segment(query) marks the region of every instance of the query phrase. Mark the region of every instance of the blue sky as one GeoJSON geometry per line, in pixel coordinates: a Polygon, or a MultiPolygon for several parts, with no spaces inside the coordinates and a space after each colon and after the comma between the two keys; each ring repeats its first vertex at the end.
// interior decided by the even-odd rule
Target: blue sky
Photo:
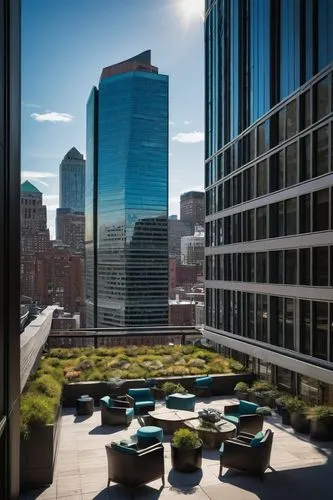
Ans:
{"type": "Polygon", "coordinates": [[[97,85],[102,68],[130,57],[146,49],[152,49],[152,64],[158,66],[160,73],[168,74],[170,79],[170,94],[169,207],[170,213],[179,213],[179,196],[184,191],[203,188],[203,149],[204,111],[203,107],[204,89],[203,81],[204,69],[203,25],[200,13],[204,0],[55,0],[22,0],[22,180],[30,179],[44,194],[44,201],[48,206],[48,223],[53,235],[55,210],[58,205],[58,170],[61,159],[73,145],[85,154],[86,101],[93,85],[97,85]]]}

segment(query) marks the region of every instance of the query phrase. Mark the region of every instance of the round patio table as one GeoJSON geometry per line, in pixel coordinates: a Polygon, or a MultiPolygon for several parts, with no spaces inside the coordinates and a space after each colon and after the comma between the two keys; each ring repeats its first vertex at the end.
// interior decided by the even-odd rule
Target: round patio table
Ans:
{"type": "Polygon", "coordinates": [[[219,449],[222,442],[228,439],[235,437],[236,433],[236,426],[233,424],[223,419],[214,424],[214,428],[213,426],[202,427],[202,423],[200,419],[190,420],[184,422],[185,426],[189,428],[198,432],[199,436],[203,443],[207,448],[214,449],[219,449]]]}

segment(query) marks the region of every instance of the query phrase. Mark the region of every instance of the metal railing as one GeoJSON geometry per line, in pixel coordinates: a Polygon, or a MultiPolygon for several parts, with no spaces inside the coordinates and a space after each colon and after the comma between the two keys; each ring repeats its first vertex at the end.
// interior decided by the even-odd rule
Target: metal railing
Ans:
{"type": "Polygon", "coordinates": [[[167,344],[171,343],[185,345],[186,339],[191,340],[201,339],[202,335],[199,329],[194,326],[158,326],[154,327],[123,327],[101,328],[90,328],[70,330],[51,330],[48,339],[48,347],[92,347],[96,348],[104,346],[143,345],[148,345],[167,344]]]}

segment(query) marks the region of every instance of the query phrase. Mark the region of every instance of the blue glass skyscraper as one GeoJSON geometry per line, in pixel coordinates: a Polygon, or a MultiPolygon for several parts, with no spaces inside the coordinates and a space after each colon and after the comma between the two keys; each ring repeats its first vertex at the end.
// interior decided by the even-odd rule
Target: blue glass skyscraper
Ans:
{"type": "Polygon", "coordinates": [[[297,393],[312,402],[333,402],[333,167],[333,0],[206,0],[205,25],[206,151],[205,170],[206,202],[206,336],[237,357],[259,376],[268,379],[284,390],[297,393]]]}
{"type": "Polygon", "coordinates": [[[147,51],[130,59],[103,69],[98,89],[94,87],[87,103],[87,163],[86,186],[86,302],[87,326],[126,326],[167,324],[168,320],[168,100],[168,77],[158,73],[158,69],[151,65],[151,51],[147,51]]]}

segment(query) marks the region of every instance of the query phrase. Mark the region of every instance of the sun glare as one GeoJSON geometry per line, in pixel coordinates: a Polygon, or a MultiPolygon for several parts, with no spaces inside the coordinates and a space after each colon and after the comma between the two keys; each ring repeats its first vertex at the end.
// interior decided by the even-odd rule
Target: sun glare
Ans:
{"type": "Polygon", "coordinates": [[[181,13],[183,20],[187,23],[200,19],[203,20],[204,12],[204,0],[179,0],[178,7],[181,13]]]}

